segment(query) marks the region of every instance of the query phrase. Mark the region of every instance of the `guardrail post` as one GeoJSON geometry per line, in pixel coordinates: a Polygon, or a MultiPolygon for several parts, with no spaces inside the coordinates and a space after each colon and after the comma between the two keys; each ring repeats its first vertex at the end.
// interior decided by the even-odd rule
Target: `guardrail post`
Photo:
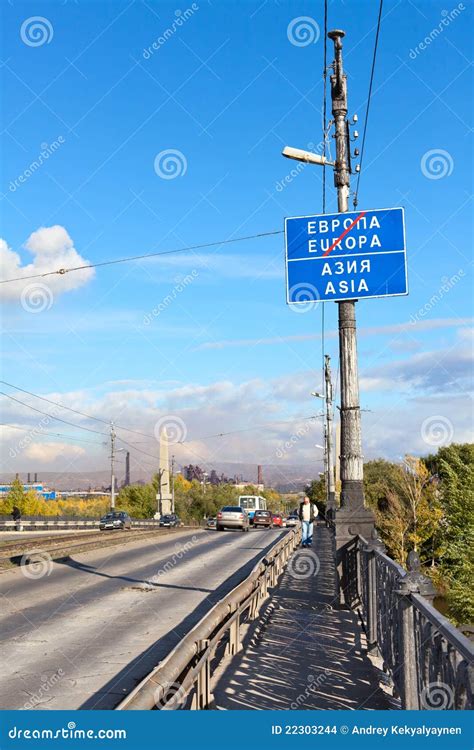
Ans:
{"type": "MultiPolygon", "coordinates": [[[[377,628],[377,586],[376,551],[385,552],[385,547],[378,537],[376,529],[372,530],[370,542],[363,546],[360,555],[367,554],[367,569],[364,573],[362,564],[359,565],[359,573],[360,579],[365,574],[366,576],[366,626],[367,650],[375,656],[379,656],[377,628]]],[[[363,600],[363,590],[361,585],[359,589],[359,594],[363,600]]]]}
{"type": "MultiPolygon", "coordinates": [[[[210,661],[207,657],[197,676],[195,691],[192,699],[191,710],[202,710],[209,709],[213,700],[213,696],[211,690],[211,684],[210,661]]],[[[199,650],[201,653],[209,646],[209,639],[199,640],[199,650]]]]}
{"type": "Polygon", "coordinates": [[[411,600],[411,593],[419,594],[430,600],[434,598],[435,590],[431,580],[422,574],[420,560],[417,552],[413,551],[408,554],[407,566],[409,572],[399,580],[397,593],[400,597],[399,607],[400,621],[399,640],[400,678],[402,709],[407,710],[420,710],[420,677],[419,672],[420,666],[416,648],[414,618],[413,604],[411,600]]]}
{"type": "Polygon", "coordinates": [[[239,652],[241,648],[240,631],[240,611],[238,606],[236,610],[237,613],[234,619],[231,623],[229,627],[229,640],[228,645],[226,649],[226,655],[233,656],[239,652]]]}

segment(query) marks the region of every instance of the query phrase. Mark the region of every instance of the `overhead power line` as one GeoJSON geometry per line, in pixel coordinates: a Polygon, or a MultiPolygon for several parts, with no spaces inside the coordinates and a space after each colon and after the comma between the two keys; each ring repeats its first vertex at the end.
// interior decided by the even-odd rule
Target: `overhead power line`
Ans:
{"type": "Polygon", "coordinates": [[[0,395],[2,395],[21,405],[26,407],[51,419],[67,424],[76,428],[104,436],[104,437],[108,437],[107,433],[100,432],[96,430],[75,424],[71,422],[50,414],[19,400],[12,396],[6,393],[0,391],[0,395]]]}
{"type": "Polygon", "coordinates": [[[8,279],[0,279],[1,284],[9,283],[47,277],[53,275],[64,275],[64,274],[87,269],[124,263],[150,258],[202,249],[224,245],[265,237],[282,234],[284,230],[276,230],[274,231],[264,232],[252,235],[207,243],[199,244],[176,249],[144,254],[94,263],[86,264],[80,266],[68,268],[62,268],[52,271],[26,276],[21,276],[8,279]]]}
{"type": "MultiPolygon", "coordinates": [[[[97,421],[110,426],[110,420],[108,420],[91,415],[64,405],[47,398],[34,393],[2,380],[0,380],[2,384],[15,389],[21,392],[55,406],[79,415],[91,420],[97,421]]],[[[148,438],[155,437],[145,433],[118,425],[114,423],[115,428],[133,433],[148,438]]]]}
{"type": "Polygon", "coordinates": [[[358,204],[358,198],[365,146],[367,129],[373,84],[378,45],[382,14],[383,6],[383,0],[380,1],[374,48],[369,87],[366,110],[362,141],[360,159],[359,163],[360,169],[358,173],[355,194],[354,193],[353,205],[355,209],[358,204]]]}
{"type": "MultiPolygon", "coordinates": [[[[87,440],[82,438],[76,437],[62,433],[57,433],[45,431],[41,430],[41,435],[51,436],[65,438],[71,440],[78,441],[95,445],[100,446],[104,444],[97,441],[87,440]]],[[[0,423],[0,427],[5,427],[28,433],[32,432],[33,428],[23,428],[16,425],[9,424],[5,423],[0,423]]]]}

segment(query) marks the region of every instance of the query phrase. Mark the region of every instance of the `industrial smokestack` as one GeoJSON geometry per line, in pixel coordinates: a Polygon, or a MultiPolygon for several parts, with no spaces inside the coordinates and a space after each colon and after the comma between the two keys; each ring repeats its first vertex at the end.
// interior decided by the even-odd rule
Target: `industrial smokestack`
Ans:
{"type": "Polygon", "coordinates": [[[38,476],[36,472],[34,475],[34,483],[36,484],[38,480],[37,478],[38,476]]]}
{"type": "Polygon", "coordinates": [[[31,484],[31,475],[32,474],[28,473],[27,478],[27,484],[31,484]]]}
{"type": "Polygon", "coordinates": [[[130,452],[127,451],[126,455],[125,466],[125,480],[124,485],[129,487],[130,483],[130,452]]]}
{"type": "Polygon", "coordinates": [[[263,485],[263,474],[262,465],[258,465],[257,470],[257,474],[258,474],[257,478],[257,482],[259,485],[263,485]]]}

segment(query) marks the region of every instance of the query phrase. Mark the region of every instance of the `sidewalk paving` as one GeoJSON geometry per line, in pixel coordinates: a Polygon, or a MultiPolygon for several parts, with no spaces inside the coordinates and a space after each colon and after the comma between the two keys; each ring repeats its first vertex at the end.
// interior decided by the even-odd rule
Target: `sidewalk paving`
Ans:
{"type": "Polygon", "coordinates": [[[217,673],[217,682],[213,692],[217,710],[278,710],[399,709],[399,704],[380,685],[383,675],[365,653],[365,639],[356,613],[338,607],[336,596],[336,584],[332,532],[323,525],[316,525],[312,549],[297,551],[291,559],[279,584],[262,610],[259,620],[251,624],[245,636],[243,649],[234,657],[227,659],[217,673]]]}

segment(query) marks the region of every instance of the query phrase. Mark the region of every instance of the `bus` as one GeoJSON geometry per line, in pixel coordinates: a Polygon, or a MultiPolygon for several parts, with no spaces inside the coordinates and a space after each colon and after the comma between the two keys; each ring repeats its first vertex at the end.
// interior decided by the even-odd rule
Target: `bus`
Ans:
{"type": "Polygon", "coordinates": [[[265,498],[261,496],[256,496],[247,495],[239,497],[239,504],[243,509],[247,511],[249,518],[251,524],[253,524],[254,516],[256,510],[267,510],[267,502],[265,498]]]}

